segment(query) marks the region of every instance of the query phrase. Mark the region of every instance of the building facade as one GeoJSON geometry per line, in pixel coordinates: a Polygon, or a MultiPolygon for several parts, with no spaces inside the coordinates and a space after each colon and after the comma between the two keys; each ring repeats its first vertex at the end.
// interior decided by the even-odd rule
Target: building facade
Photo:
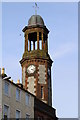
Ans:
{"type": "Polygon", "coordinates": [[[10,80],[9,81],[10,77],[3,77],[5,78],[0,78],[0,91],[3,91],[1,92],[0,93],[0,117],[1,117],[0,119],[4,118],[4,114],[5,116],[6,114],[7,118],[34,118],[34,96],[23,88],[23,85],[19,83],[19,81],[18,79],[18,83],[14,84],[16,83],[12,83],[14,82],[10,80]]]}
{"type": "Polygon", "coordinates": [[[8,76],[4,73],[5,74],[0,75],[0,92],[1,90],[0,95],[0,119],[5,118],[4,120],[7,118],[22,118],[26,120],[26,119],[29,120],[29,118],[31,118],[35,120],[57,120],[56,114],[56,110],[44,102],[40,100],[35,96],[26,90],[25,89],[22,84],[21,84],[18,79],[17,83],[14,83],[11,79],[10,81],[11,77],[7,77],[8,76]],[[5,75],[6,77],[4,77],[5,75]]]}

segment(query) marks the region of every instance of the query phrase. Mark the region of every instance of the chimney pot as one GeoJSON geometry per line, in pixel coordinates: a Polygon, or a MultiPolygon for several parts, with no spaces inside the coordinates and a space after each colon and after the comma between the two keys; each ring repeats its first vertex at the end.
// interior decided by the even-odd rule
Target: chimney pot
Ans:
{"type": "Polygon", "coordinates": [[[2,68],[2,74],[5,74],[5,68],[2,68]]]}
{"type": "Polygon", "coordinates": [[[17,81],[18,85],[20,82],[19,78],[17,81]]]}
{"type": "Polygon", "coordinates": [[[13,80],[10,81],[13,82],[13,80]]]}

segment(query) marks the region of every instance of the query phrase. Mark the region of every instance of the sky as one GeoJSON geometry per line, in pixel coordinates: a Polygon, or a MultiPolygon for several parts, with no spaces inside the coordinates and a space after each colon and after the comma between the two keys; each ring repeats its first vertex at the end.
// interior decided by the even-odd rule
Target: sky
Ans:
{"type": "MultiPolygon", "coordinates": [[[[72,3],[54,2],[44,2],[42,3],[40,2],[36,4],[38,4],[39,8],[37,12],[40,16],[41,15],[47,28],[48,28],[50,32],[48,38],[48,45],[49,53],[53,61],[54,61],[52,67],[52,104],[55,109],[56,109],[57,116],[60,118],[74,118],[78,117],[78,6],[77,2],[72,3]]],[[[23,35],[22,29],[26,26],[27,26],[29,18],[34,14],[35,14],[35,11],[33,7],[35,3],[31,2],[21,2],[23,3],[18,2],[14,3],[2,3],[2,66],[0,67],[5,67],[5,71],[8,76],[11,76],[11,80],[12,78],[15,83],[19,78],[21,82],[22,77],[21,66],[19,62],[21,60],[23,52],[24,52],[24,33],[23,35]]]]}

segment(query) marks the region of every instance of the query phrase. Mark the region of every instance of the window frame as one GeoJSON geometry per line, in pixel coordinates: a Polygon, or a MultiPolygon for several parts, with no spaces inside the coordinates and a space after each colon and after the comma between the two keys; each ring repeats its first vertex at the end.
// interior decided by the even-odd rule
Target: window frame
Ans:
{"type": "Polygon", "coordinates": [[[44,99],[44,86],[41,86],[41,99],[44,99]]]}
{"type": "Polygon", "coordinates": [[[4,94],[9,97],[10,97],[10,83],[6,81],[4,83],[4,94]],[[6,90],[5,85],[8,84],[8,93],[7,95],[6,90]]]}
{"type": "Polygon", "coordinates": [[[30,118],[30,114],[26,113],[26,116],[29,116],[29,118],[24,119],[27,120],[30,118]]]}
{"type": "Polygon", "coordinates": [[[20,102],[21,101],[21,90],[20,89],[16,87],[16,101],[20,102]],[[17,99],[17,90],[20,91],[20,94],[19,99],[17,99]]]}
{"type": "Polygon", "coordinates": [[[10,118],[10,106],[8,104],[4,104],[3,107],[3,119],[5,114],[4,113],[4,106],[7,106],[8,108],[8,118],[10,118]]]}
{"type": "Polygon", "coordinates": [[[15,112],[15,118],[18,119],[19,119],[19,118],[16,118],[16,111],[19,111],[20,113],[20,117],[21,119],[21,110],[20,109],[16,109],[15,112]]]}
{"type": "Polygon", "coordinates": [[[25,102],[27,106],[30,106],[30,96],[27,92],[25,95],[25,102]],[[26,97],[28,94],[28,104],[26,101],[26,97]]]}

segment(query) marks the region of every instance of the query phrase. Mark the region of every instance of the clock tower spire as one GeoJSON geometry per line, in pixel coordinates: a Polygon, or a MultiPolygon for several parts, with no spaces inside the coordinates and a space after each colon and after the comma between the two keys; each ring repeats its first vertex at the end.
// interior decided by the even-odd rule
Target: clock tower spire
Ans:
{"type": "Polygon", "coordinates": [[[22,67],[22,83],[25,88],[30,92],[33,94],[39,99],[51,106],[52,104],[52,95],[51,78],[51,71],[52,61],[48,53],[48,35],[49,31],[45,25],[43,20],[41,16],[39,15],[32,15],[29,20],[28,22],[28,26],[25,26],[23,30],[25,39],[25,45],[24,52],[22,58],[20,62],[22,67]]]}

